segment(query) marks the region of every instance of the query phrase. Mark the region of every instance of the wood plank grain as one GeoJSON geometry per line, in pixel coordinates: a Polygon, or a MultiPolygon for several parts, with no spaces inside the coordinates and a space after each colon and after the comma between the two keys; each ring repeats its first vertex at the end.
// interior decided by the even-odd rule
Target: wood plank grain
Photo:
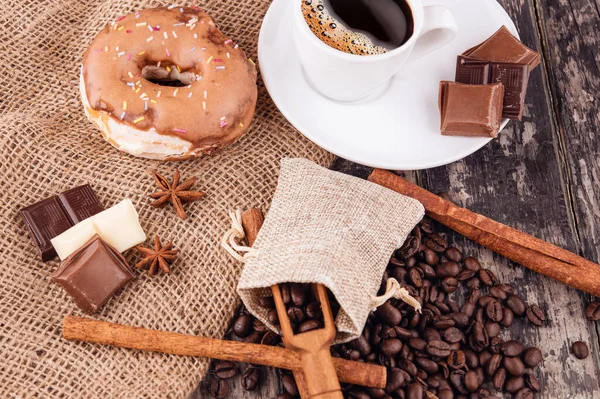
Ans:
{"type": "MultiPolygon", "coordinates": [[[[542,66],[532,72],[523,122],[513,122],[501,133],[500,137],[475,154],[451,165],[422,172],[421,177],[424,186],[432,191],[448,191],[452,199],[460,205],[577,253],[581,245],[577,221],[571,205],[569,190],[569,171],[565,166],[563,145],[558,136],[548,82],[547,68],[554,68],[555,60],[544,57],[542,66]]],[[[541,347],[544,352],[544,366],[537,372],[544,386],[540,398],[573,397],[589,397],[600,393],[598,382],[599,371],[597,351],[585,361],[578,360],[569,354],[570,343],[580,339],[590,343],[598,342],[594,326],[583,318],[582,310],[585,302],[585,295],[509,262],[459,236],[449,233],[449,239],[472,255],[477,256],[506,282],[513,283],[530,304],[538,304],[544,309],[549,320],[548,326],[537,329],[522,321],[514,325],[505,337],[520,337],[528,345],[541,347]]],[[[536,19],[536,8],[531,0],[500,0],[515,22],[524,42],[535,49],[542,50],[536,19]]]]}

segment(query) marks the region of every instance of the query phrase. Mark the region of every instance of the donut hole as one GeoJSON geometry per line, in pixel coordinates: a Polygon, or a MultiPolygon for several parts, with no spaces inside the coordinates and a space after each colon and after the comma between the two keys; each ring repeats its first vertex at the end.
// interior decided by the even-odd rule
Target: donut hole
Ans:
{"type": "Polygon", "coordinates": [[[142,77],[148,81],[161,86],[178,87],[182,87],[190,85],[197,80],[196,73],[189,71],[180,71],[176,66],[164,66],[148,65],[142,68],[142,77]]]}

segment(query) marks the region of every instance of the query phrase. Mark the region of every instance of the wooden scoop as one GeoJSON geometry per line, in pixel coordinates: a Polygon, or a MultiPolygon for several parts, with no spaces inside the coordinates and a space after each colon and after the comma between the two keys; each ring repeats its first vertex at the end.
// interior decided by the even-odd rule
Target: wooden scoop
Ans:
{"type": "Polygon", "coordinates": [[[313,287],[316,292],[316,296],[320,302],[324,320],[324,328],[314,330],[298,334],[294,334],[278,284],[271,287],[275,304],[277,311],[282,332],[282,339],[286,347],[297,352],[300,356],[304,378],[309,398],[320,399],[343,399],[340,386],[331,355],[330,348],[336,336],[336,329],[326,289],[323,285],[314,283],[313,287]]]}

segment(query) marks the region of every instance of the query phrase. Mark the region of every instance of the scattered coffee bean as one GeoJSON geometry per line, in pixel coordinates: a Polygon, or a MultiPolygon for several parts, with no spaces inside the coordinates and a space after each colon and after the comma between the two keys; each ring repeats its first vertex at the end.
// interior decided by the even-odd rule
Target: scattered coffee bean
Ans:
{"type": "Polygon", "coordinates": [[[533,324],[537,326],[542,326],[545,320],[545,316],[542,310],[536,305],[532,305],[527,308],[526,312],[526,316],[529,321],[533,324]]]}
{"type": "Polygon", "coordinates": [[[541,390],[541,386],[538,380],[533,374],[529,373],[528,373],[524,375],[525,385],[534,392],[538,392],[541,390]]]}
{"type": "Polygon", "coordinates": [[[299,394],[297,386],[295,381],[292,375],[287,373],[282,376],[281,381],[284,389],[287,394],[294,396],[298,396],[299,394]]]}
{"type": "Polygon", "coordinates": [[[525,365],[530,368],[534,368],[535,367],[541,362],[542,358],[542,354],[541,350],[535,347],[532,347],[527,349],[523,352],[522,359],[525,365]]]}
{"type": "Polygon", "coordinates": [[[235,321],[232,328],[232,332],[239,338],[244,338],[248,336],[252,332],[253,326],[253,321],[251,315],[245,314],[238,317],[235,321]]]}
{"type": "Polygon", "coordinates": [[[504,360],[504,366],[508,373],[512,375],[513,376],[521,376],[524,372],[525,367],[522,361],[517,357],[506,357],[504,360]]]}
{"type": "Polygon", "coordinates": [[[534,396],[532,391],[528,388],[523,388],[517,392],[514,396],[514,399],[533,399],[534,396]]]}
{"type": "Polygon", "coordinates": [[[589,354],[589,350],[587,345],[585,342],[581,341],[577,341],[572,344],[571,351],[575,357],[579,359],[583,359],[587,358],[589,354]]]}
{"type": "Polygon", "coordinates": [[[511,295],[507,298],[506,303],[506,305],[512,310],[515,315],[519,316],[523,316],[526,310],[526,306],[525,303],[519,296],[515,295],[511,295]]]}
{"type": "Polygon", "coordinates": [[[498,392],[502,391],[506,380],[506,370],[503,368],[501,368],[497,370],[492,379],[492,383],[494,387],[498,392]]]}
{"type": "Polygon", "coordinates": [[[297,328],[296,333],[301,334],[299,333],[304,333],[310,331],[318,329],[323,328],[323,324],[321,321],[314,319],[310,319],[301,323],[297,328]]]}
{"type": "MultiPolygon", "coordinates": [[[[523,352],[523,346],[519,341],[513,340],[509,340],[502,345],[501,350],[503,354],[504,355],[508,357],[516,357],[520,356],[523,352]]],[[[538,349],[536,348],[530,348],[533,349],[538,349]]]]}
{"type": "Polygon", "coordinates": [[[600,301],[595,301],[588,304],[585,311],[586,317],[590,320],[595,321],[599,321],[600,319],[600,301]]]}
{"type": "Polygon", "coordinates": [[[525,383],[523,378],[524,377],[521,376],[517,377],[510,377],[506,380],[504,388],[506,392],[513,394],[514,394],[518,391],[523,388],[525,383]]]}
{"type": "Polygon", "coordinates": [[[274,302],[274,300],[272,296],[265,296],[259,298],[259,306],[266,309],[272,309],[275,307],[274,302]]]}
{"type": "Polygon", "coordinates": [[[221,379],[228,379],[232,378],[236,375],[238,371],[237,367],[234,363],[227,361],[221,361],[215,364],[215,375],[221,379]]]}
{"type": "Polygon", "coordinates": [[[226,398],[229,394],[229,386],[227,381],[217,378],[212,380],[210,387],[210,393],[213,398],[220,399],[226,398]]]}
{"type": "Polygon", "coordinates": [[[259,369],[253,366],[248,366],[244,372],[242,376],[242,386],[244,390],[249,391],[253,391],[258,387],[260,378],[260,374],[259,369]]]}

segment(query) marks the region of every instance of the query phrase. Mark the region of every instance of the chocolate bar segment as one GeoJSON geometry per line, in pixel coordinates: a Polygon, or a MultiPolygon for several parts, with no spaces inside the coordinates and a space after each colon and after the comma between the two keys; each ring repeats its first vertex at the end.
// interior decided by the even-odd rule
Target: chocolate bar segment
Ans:
{"type": "Polygon", "coordinates": [[[504,87],[503,111],[502,116],[506,118],[521,120],[523,112],[525,99],[529,77],[529,66],[525,64],[502,63],[476,59],[459,55],[457,59],[456,82],[467,84],[479,84],[502,83],[504,87]]]}
{"type": "Polygon", "coordinates": [[[69,190],[62,193],[57,196],[59,201],[63,207],[71,221],[72,225],[74,225],[100,212],[104,209],[100,203],[95,193],[90,186],[87,184],[69,190]]]}
{"type": "Polygon", "coordinates": [[[494,33],[490,38],[478,45],[464,52],[462,55],[478,59],[497,62],[525,64],[529,65],[529,70],[531,71],[540,64],[540,54],[526,46],[510,33],[506,26],[502,26],[499,30],[494,33]]]}
{"type": "Polygon", "coordinates": [[[68,217],[57,198],[54,196],[22,209],[21,214],[33,240],[38,248],[43,262],[53,259],[57,255],[51,243],[51,239],[59,235],[70,228],[72,225],[68,217]]]}
{"type": "Polygon", "coordinates": [[[442,135],[460,136],[497,137],[500,128],[504,89],[503,84],[471,85],[445,81],[441,81],[440,85],[439,104],[441,116],[441,131],[442,135]]]}
{"type": "Polygon", "coordinates": [[[115,249],[104,242],[99,236],[97,234],[74,253],[67,258],[63,262],[53,275],[53,280],[60,284],[73,299],[76,305],[86,313],[95,313],[119,290],[128,284],[135,276],[123,256],[115,249]]]}

